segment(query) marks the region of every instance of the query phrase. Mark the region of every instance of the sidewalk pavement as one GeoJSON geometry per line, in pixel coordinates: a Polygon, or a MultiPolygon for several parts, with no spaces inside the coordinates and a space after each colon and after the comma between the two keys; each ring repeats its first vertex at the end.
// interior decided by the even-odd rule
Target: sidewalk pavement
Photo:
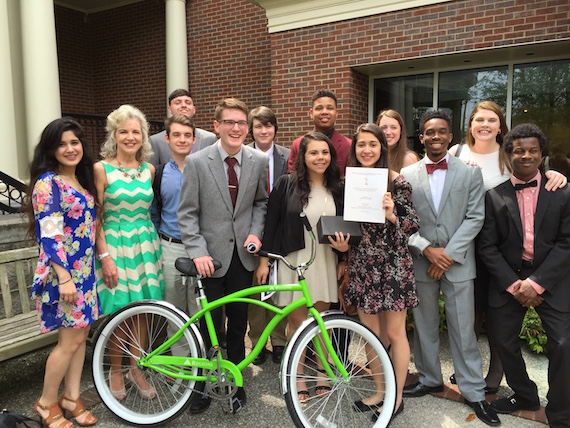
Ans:
{"type": "MultiPolygon", "coordinates": [[[[250,427],[254,425],[258,428],[286,428],[294,426],[287,411],[284,400],[279,393],[279,367],[269,359],[259,367],[251,365],[244,371],[245,387],[248,399],[247,403],[243,410],[236,415],[225,415],[222,409],[214,402],[209,410],[199,415],[191,415],[187,412],[166,426],[173,427],[208,426],[220,428],[250,427]]],[[[461,402],[455,385],[446,384],[445,393],[415,398],[405,398],[405,411],[392,421],[391,428],[432,428],[436,427],[449,428],[459,427],[482,428],[487,426],[476,418],[472,410],[461,402]]],[[[33,404],[41,393],[45,363],[51,347],[0,363],[0,407],[31,416],[33,404]]],[[[91,373],[91,350],[88,346],[87,356],[82,381],[82,397],[87,405],[92,405],[93,412],[99,419],[98,428],[111,428],[128,426],[112,415],[100,401],[94,388],[91,373]]],[[[534,355],[523,346],[525,359],[531,378],[537,383],[542,404],[546,405],[548,359],[543,355],[534,355]]],[[[511,415],[500,415],[503,428],[545,428],[543,423],[511,415]]],[[[440,352],[444,380],[448,380],[450,375],[454,372],[450,354],[447,333],[441,333],[441,348],[440,352]]],[[[478,342],[483,358],[483,367],[486,372],[488,362],[488,348],[485,336],[478,342]]],[[[507,396],[512,392],[503,380],[497,396],[507,396]]],[[[534,414],[524,415],[540,419],[544,415],[544,408],[534,414]]],[[[416,372],[412,357],[410,368],[411,373],[416,372]]]]}

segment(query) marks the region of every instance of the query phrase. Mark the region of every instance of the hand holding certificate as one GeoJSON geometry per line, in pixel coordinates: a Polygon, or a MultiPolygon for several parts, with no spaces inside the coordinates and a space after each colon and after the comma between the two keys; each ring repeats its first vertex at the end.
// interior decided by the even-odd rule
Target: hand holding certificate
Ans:
{"type": "Polygon", "coordinates": [[[385,211],[383,208],[383,197],[387,190],[389,169],[385,168],[371,168],[350,167],[346,168],[345,183],[344,212],[344,221],[351,221],[373,223],[385,223],[385,211]]]}

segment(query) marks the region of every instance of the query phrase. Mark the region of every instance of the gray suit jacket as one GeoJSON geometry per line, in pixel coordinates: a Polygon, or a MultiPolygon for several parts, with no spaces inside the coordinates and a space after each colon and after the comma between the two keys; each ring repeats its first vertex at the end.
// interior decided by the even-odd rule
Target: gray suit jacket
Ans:
{"type": "Polygon", "coordinates": [[[261,239],[264,228],[267,205],[267,192],[268,156],[250,147],[242,146],[242,162],[235,210],[232,206],[226,175],[218,147],[220,141],[186,158],[179,208],[177,212],[178,222],[182,240],[189,257],[193,259],[202,256],[209,255],[222,263],[222,268],[214,273],[214,277],[223,277],[229,267],[235,246],[242,264],[248,271],[252,271],[258,266],[258,259],[247,252],[243,245],[248,235],[253,234],[261,239]]]}
{"type": "MultiPolygon", "coordinates": [[[[152,148],[153,154],[148,162],[152,164],[156,167],[161,164],[169,162],[171,157],[171,150],[165,139],[166,131],[162,131],[149,137],[149,142],[152,148]]],[[[192,152],[195,153],[200,150],[213,144],[218,139],[214,133],[198,128],[195,129],[196,141],[192,152]]]]}
{"type": "MultiPolygon", "coordinates": [[[[274,184],[280,176],[287,173],[288,165],[288,161],[291,150],[280,145],[274,143],[274,152],[273,156],[274,168],[274,176],[273,180],[274,184]]],[[[255,142],[249,144],[247,145],[254,148],[256,147],[255,142]]]]}
{"type": "Polygon", "coordinates": [[[411,185],[413,190],[412,195],[413,204],[420,218],[420,230],[409,238],[409,247],[413,255],[415,277],[420,281],[432,281],[426,273],[430,263],[428,259],[422,255],[423,250],[429,245],[433,247],[444,247],[445,253],[455,261],[445,275],[450,282],[471,280],[476,276],[474,239],[482,228],[484,220],[484,192],[482,175],[479,167],[468,166],[456,157],[450,156],[448,162],[448,167],[438,213],[435,209],[424,159],[419,162],[402,169],[401,173],[411,185]]]}

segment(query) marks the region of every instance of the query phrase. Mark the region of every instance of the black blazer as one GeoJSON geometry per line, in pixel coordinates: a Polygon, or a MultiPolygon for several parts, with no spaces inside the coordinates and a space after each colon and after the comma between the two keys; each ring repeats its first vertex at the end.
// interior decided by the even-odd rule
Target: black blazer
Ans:
{"type": "MultiPolygon", "coordinates": [[[[274,187],[269,197],[262,244],[263,249],[270,252],[285,255],[298,250],[305,248],[304,235],[304,227],[299,215],[303,210],[300,196],[294,184],[293,176],[283,175],[274,183],[274,187]],[[284,200],[287,192],[287,181],[291,179],[290,184],[289,193],[286,201],[284,200]]],[[[334,199],[337,215],[343,215],[343,196],[334,199]]],[[[316,233],[316,225],[311,225],[316,233]]]]}
{"type": "MultiPolygon", "coordinates": [[[[566,312],[570,310],[570,186],[548,193],[544,187],[547,180],[543,174],[535,215],[534,230],[534,269],[530,278],[546,289],[542,296],[548,304],[557,310],[566,312]]],[[[507,181],[488,191],[486,195],[485,222],[480,235],[479,252],[491,275],[489,291],[489,306],[500,307],[513,297],[505,290],[520,277],[522,265],[523,240],[521,219],[515,191],[511,181],[507,181]]]]}

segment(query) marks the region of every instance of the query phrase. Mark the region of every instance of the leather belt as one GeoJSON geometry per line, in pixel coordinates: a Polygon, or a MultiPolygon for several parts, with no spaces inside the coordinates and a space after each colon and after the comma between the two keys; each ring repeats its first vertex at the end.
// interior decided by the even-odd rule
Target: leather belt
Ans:
{"type": "Polygon", "coordinates": [[[179,239],[170,237],[164,234],[159,232],[158,234],[160,238],[161,238],[169,242],[174,243],[182,244],[182,241],[179,239]]]}

